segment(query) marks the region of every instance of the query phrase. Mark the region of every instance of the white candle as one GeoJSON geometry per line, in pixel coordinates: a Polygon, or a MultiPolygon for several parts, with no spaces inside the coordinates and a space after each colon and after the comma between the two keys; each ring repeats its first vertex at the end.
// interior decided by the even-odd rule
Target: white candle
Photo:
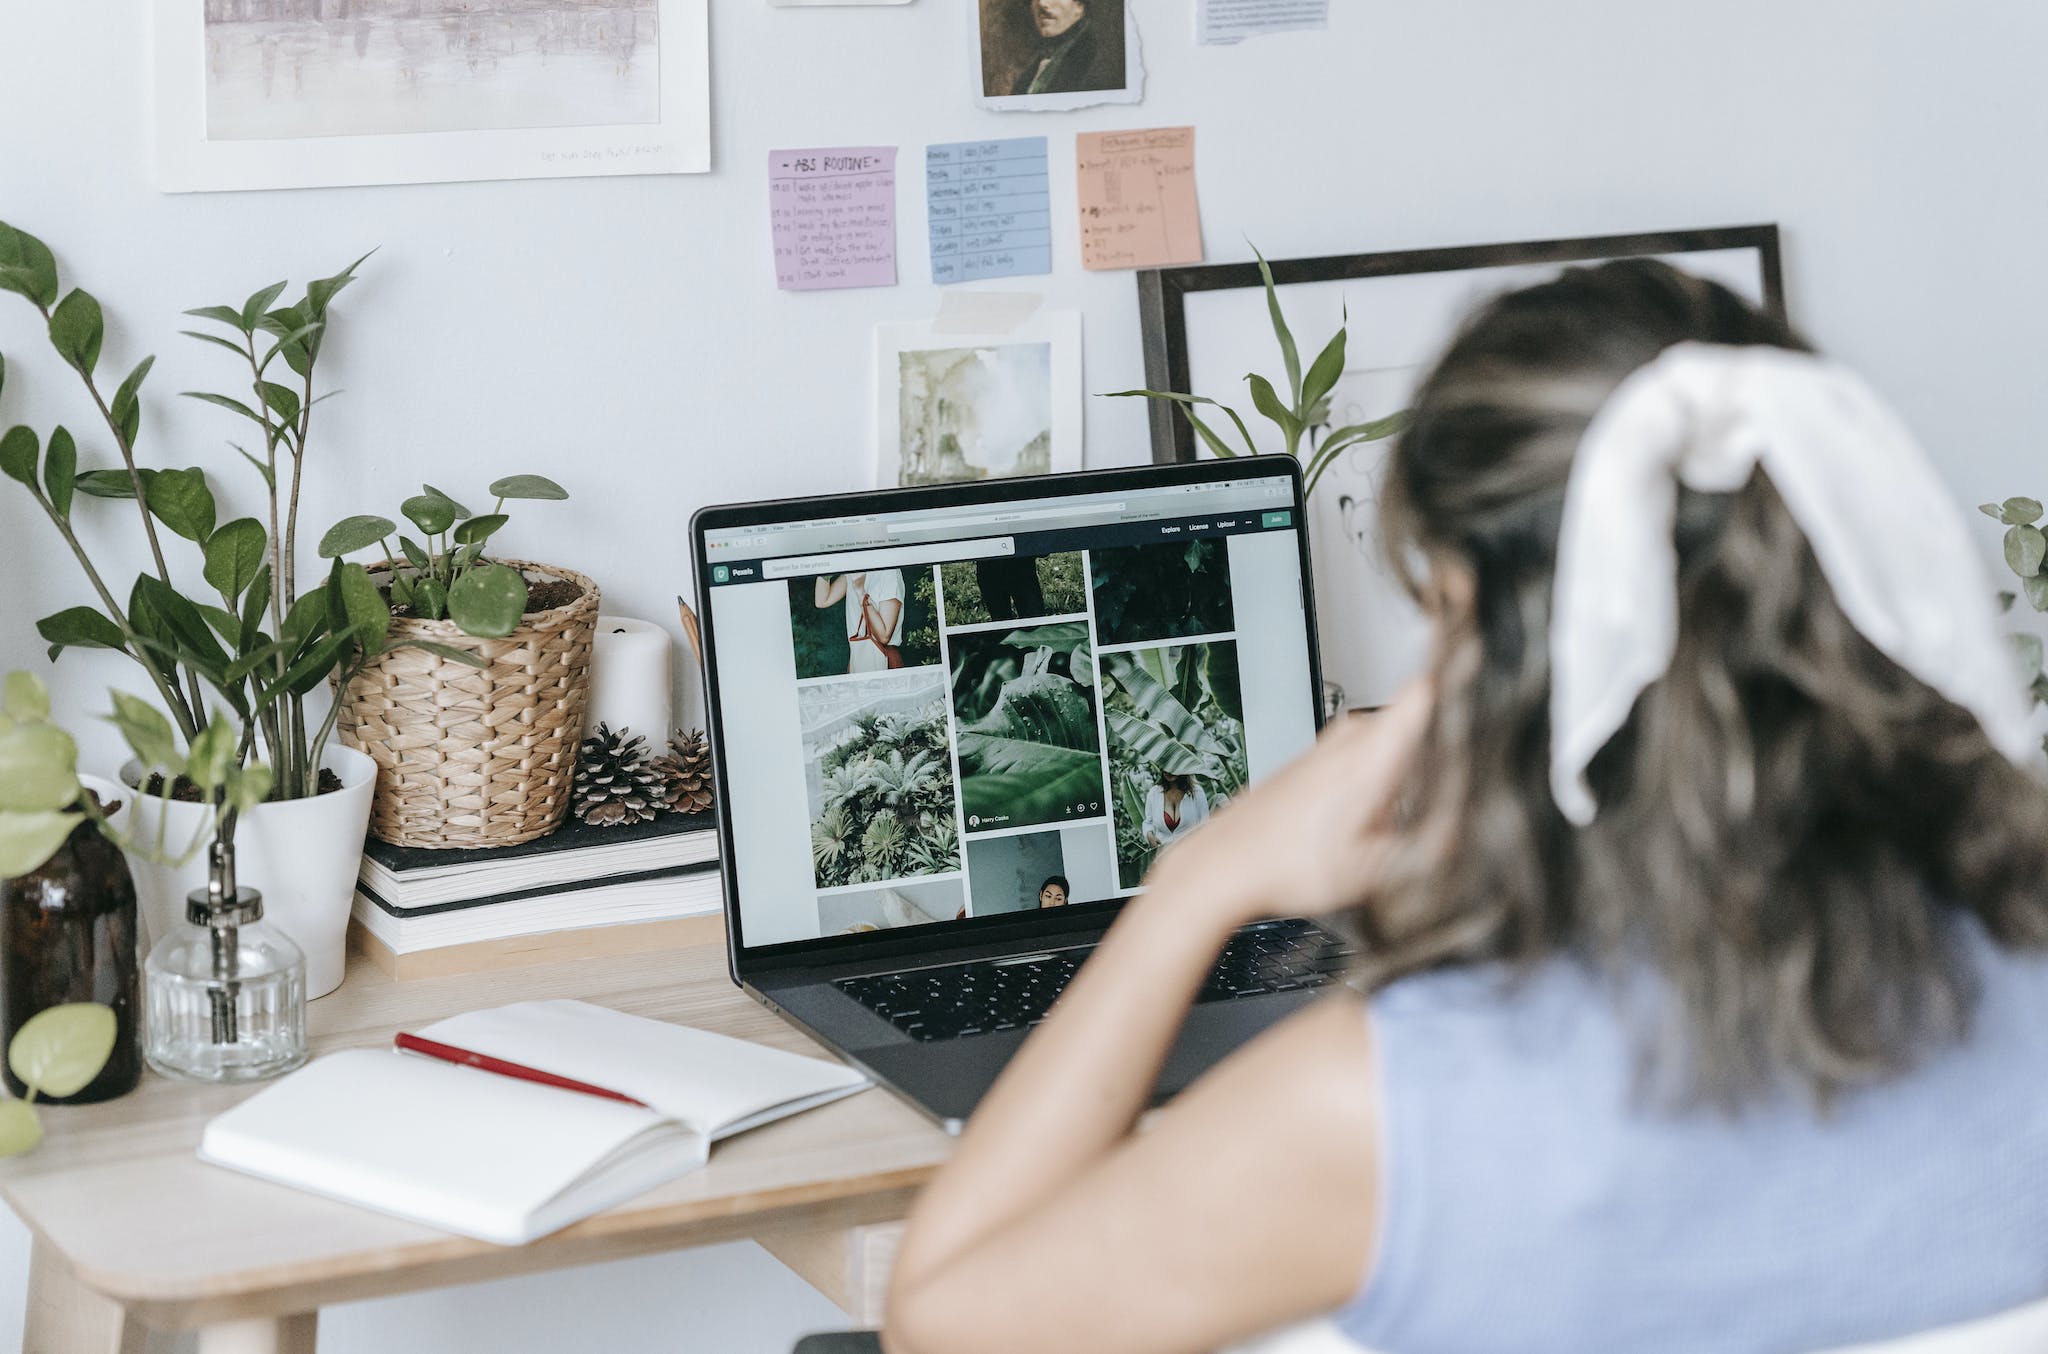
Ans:
{"type": "Polygon", "coordinates": [[[650,753],[658,754],[665,748],[671,727],[671,640],[666,632],[652,623],[626,617],[600,616],[594,641],[590,699],[585,718],[585,737],[592,735],[601,721],[615,732],[623,727],[644,737],[650,753]]]}

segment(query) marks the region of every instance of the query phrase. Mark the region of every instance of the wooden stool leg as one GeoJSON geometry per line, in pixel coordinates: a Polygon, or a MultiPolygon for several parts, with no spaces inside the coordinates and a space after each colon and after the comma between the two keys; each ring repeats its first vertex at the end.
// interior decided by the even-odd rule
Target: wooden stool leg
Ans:
{"type": "Polygon", "coordinates": [[[847,1313],[857,1327],[879,1327],[893,1261],[902,1238],[904,1223],[896,1222],[829,1232],[778,1233],[756,1238],[761,1246],[847,1313]]]}
{"type": "Polygon", "coordinates": [[[198,1354],[314,1354],[317,1340],[317,1312],[282,1318],[265,1318],[223,1322],[201,1328],[198,1333],[198,1354]]]}
{"type": "Polygon", "coordinates": [[[129,1316],[120,1304],[81,1283],[66,1262],[38,1237],[32,1248],[22,1347],[24,1354],[143,1354],[144,1328],[129,1316]]]}

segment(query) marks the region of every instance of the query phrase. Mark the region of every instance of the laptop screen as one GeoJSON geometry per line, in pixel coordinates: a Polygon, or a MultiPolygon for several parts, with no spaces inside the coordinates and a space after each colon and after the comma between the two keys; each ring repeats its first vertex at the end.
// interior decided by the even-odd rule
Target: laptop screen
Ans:
{"type": "Polygon", "coordinates": [[[1087,478],[1112,489],[1047,496],[1048,481],[1021,482],[1016,496],[923,494],[929,508],[702,526],[703,570],[742,943],[747,949],[926,926],[966,933],[976,919],[1116,900],[1135,892],[1155,855],[1313,742],[1317,719],[1300,516],[1292,468],[1248,464],[1232,479],[1214,465],[1087,478]]]}

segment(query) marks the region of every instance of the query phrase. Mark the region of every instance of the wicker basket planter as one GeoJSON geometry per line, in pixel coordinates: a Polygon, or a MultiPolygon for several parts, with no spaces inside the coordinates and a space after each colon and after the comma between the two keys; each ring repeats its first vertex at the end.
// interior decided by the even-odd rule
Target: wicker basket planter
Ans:
{"type": "Polygon", "coordinates": [[[514,845],[545,835],[560,825],[570,808],[600,597],[595,581],[570,570],[506,559],[532,583],[554,578],[576,583],[584,590],[573,602],[525,617],[521,627],[502,639],[468,637],[453,622],[395,618],[393,633],[479,653],[488,665],[481,670],[410,647],[384,653],[339,693],[338,730],[344,742],[369,754],[379,767],[369,831],[384,841],[407,847],[472,848],[514,845]]]}

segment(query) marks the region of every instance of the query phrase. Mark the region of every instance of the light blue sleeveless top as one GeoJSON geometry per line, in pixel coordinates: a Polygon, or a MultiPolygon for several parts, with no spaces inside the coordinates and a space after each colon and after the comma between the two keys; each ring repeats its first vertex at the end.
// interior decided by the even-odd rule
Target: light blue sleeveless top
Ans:
{"type": "Polygon", "coordinates": [[[1845,1098],[1828,1120],[1788,1103],[1728,1116],[1706,1111],[1680,1116],[1644,1108],[1634,1089],[1634,1044],[1605,989],[1563,962],[1509,988],[1495,971],[1472,969],[1405,978],[1374,997],[1370,1018],[1384,1087],[1381,1251],[1361,1293],[1333,1319],[1352,1340],[1383,1354],[1787,1354],[1900,1336],[1990,1314],[2048,1295],[2048,959],[1997,952],[1972,925],[1968,930],[1983,992],[1969,1037],[1896,1082],[1845,1098]]]}

